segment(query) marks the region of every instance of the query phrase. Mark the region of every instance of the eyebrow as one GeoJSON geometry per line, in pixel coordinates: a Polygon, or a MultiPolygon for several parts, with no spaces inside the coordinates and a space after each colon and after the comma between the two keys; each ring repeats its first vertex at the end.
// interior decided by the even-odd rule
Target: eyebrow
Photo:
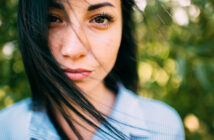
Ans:
{"type": "Polygon", "coordinates": [[[88,11],[90,11],[98,9],[102,7],[108,6],[113,7],[114,7],[114,5],[108,2],[103,2],[105,3],[102,3],[91,5],[88,7],[88,11]]]}
{"type": "Polygon", "coordinates": [[[51,2],[49,6],[50,8],[54,8],[62,10],[65,10],[64,5],[60,3],[52,2],[51,2]]]}
{"type": "MultiPolygon", "coordinates": [[[[114,5],[108,2],[103,2],[105,3],[102,3],[91,5],[88,7],[88,11],[92,11],[100,8],[108,6],[113,7],[114,7],[114,5]]],[[[54,8],[62,10],[65,10],[64,5],[60,3],[52,2],[51,2],[49,6],[50,8],[54,8]]]]}

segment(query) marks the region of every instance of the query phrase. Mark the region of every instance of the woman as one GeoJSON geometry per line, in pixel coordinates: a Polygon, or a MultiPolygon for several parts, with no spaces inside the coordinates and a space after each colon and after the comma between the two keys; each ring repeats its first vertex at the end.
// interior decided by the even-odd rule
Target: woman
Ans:
{"type": "Polygon", "coordinates": [[[77,139],[91,140],[101,139],[168,139],[176,139],[180,140],[184,139],[183,128],[181,121],[177,113],[170,107],[160,102],[138,97],[132,92],[137,90],[138,77],[137,74],[136,49],[133,34],[133,27],[134,23],[132,19],[134,0],[33,0],[19,0],[18,21],[18,27],[21,51],[27,75],[28,75],[32,93],[32,98],[28,99],[9,107],[1,112],[0,117],[0,139],[43,139],[47,140],[68,139],[76,140],[77,139]]]}

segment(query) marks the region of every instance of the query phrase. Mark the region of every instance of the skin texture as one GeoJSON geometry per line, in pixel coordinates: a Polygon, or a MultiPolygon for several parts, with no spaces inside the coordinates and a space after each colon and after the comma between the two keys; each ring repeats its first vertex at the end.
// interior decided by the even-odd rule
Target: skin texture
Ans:
{"type": "MultiPolygon", "coordinates": [[[[104,86],[104,79],[114,66],[117,56],[121,41],[122,33],[122,23],[121,4],[120,0],[68,0],[68,3],[64,1],[61,2],[68,16],[69,22],[67,19],[65,14],[62,10],[58,8],[50,7],[49,12],[49,36],[48,38],[49,46],[54,57],[60,65],[64,68],[76,69],[79,68],[90,70],[91,72],[89,76],[81,80],[75,80],[74,82],[86,95],[89,101],[99,110],[105,114],[109,114],[114,104],[116,98],[114,93],[104,86]],[[96,4],[104,4],[106,5],[95,9],[90,9],[89,7],[96,4]]],[[[93,132],[89,132],[83,128],[76,124],[75,124],[78,130],[83,136],[84,139],[91,139],[95,131],[93,128],[84,122],[71,112],[72,118],[73,118],[87,128],[93,132]]],[[[63,128],[71,139],[77,139],[60,114],[56,113],[59,121],[63,128]]],[[[98,126],[97,122],[95,122],[98,126]]]]}
{"type": "Polygon", "coordinates": [[[93,72],[86,78],[78,81],[74,81],[78,87],[87,93],[94,92],[98,86],[103,85],[103,80],[107,75],[110,71],[115,63],[117,55],[121,40],[122,28],[121,6],[119,0],[90,0],[86,2],[85,0],[70,0],[70,6],[65,2],[63,2],[65,8],[71,22],[71,24],[68,23],[64,14],[62,10],[50,8],[50,14],[59,18],[58,20],[54,19],[50,22],[49,31],[49,45],[54,57],[63,67],[72,68],[70,69],[83,68],[93,72]],[[88,12],[88,6],[95,4],[102,3],[107,2],[115,6],[105,6],[88,12]],[[110,15],[113,17],[112,21],[98,16],[104,13],[110,15]],[[95,19],[96,17],[100,18],[99,23],[95,19]]]}

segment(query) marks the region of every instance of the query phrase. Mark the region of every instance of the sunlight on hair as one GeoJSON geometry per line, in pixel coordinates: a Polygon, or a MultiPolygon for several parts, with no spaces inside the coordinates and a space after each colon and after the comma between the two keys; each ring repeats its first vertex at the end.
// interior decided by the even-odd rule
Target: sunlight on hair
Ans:
{"type": "Polygon", "coordinates": [[[3,51],[2,49],[4,55],[8,57],[10,57],[13,53],[15,49],[15,47],[14,43],[10,42],[6,43],[3,47],[3,51]]]}
{"type": "Polygon", "coordinates": [[[186,12],[183,8],[177,8],[173,10],[173,18],[174,22],[178,24],[179,25],[184,26],[189,24],[189,18],[186,12]]]}
{"type": "Polygon", "coordinates": [[[141,11],[144,11],[147,5],[147,1],[145,0],[135,0],[136,4],[141,11]]]}
{"type": "Polygon", "coordinates": [[[200,126],[198,118],[193,114],[191,114],[187,115],[184,119],[184,124],[189,131],[194,132],[198,130],[200,126]]]}
{"type": "Polygon", "coordinates": [[[197,20],[196,19],[200,14],[200,10],[197,6],[193,5],[190,6],[188,11],[190,16],[193,21],[197,20]]]}

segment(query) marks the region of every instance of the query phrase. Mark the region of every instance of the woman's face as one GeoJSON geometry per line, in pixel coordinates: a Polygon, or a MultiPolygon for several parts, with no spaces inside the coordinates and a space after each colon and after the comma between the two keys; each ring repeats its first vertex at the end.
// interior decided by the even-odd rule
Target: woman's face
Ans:
{"type": "Polygon", "coordinates": [[[74,81],[75,84],[85,92],[91,92],[101,85],[103,85],[103,80],[111,70],[115,63],[120,45],[122,33],[122,21],[121,4],[120,0],[66,0],[61,0],[51,4],[49,10],[49,15],[48,19],[49,23],[49,33],[48,40],[51,51],[58,63],[60,63],[62,69],[69,78],[74,81]],[[68,14],[66,15],[64,11],[68,14]]]}

